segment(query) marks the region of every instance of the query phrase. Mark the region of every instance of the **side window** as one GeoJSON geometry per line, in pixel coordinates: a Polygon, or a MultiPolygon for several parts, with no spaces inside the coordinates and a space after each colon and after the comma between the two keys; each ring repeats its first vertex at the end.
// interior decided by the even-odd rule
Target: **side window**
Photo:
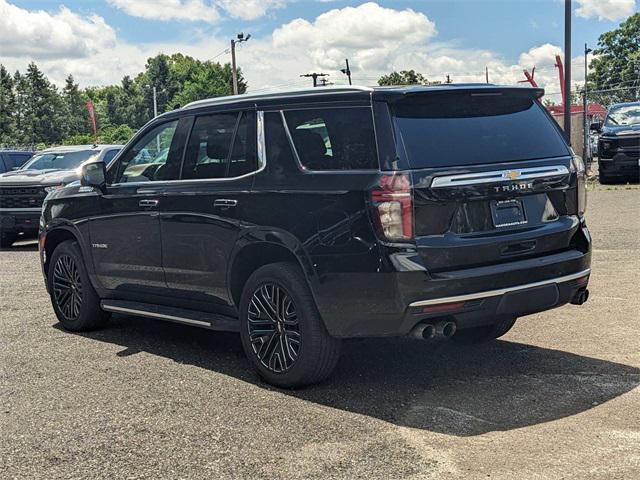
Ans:
{"type": "Polygon", "coordinates": [[[27,160],[31,158],[32,154],[28,153],[16,153],[12,154],[7,154],[7,161],[5,161],[8,170],[22,166],[27,160]]]}
{"type": "Polygon", "coordinates": [[[197,117],[194,124],[188,144],[181,178],[189,179],[225,178],[227,171],[227,163],[232,139],[238,118],[238,113],[222,113],[197,117]]]}
{"type": "Polygon", "coordinates": [[[113,149],[106,152],[103,158],[103,162],[107,165],[108,165],[118,152],[120,150],[116,149],[113,149]]]}
{"type": "Polygon", "coordinates": [[[227,176],[232,178],[244,175],[257,170],[256,138],[255,125],[256,125],[255,112],[243,112],[235,134],[234,139],[227,176]]]}
{"type": "Polygon", "coordinates": [[[378,169],[378,162],[371,108],[365,107],[355,108],[337,108],[294,110],[285,112],[285,117],[301,162],[308,170],[335,170],[378,169]]]}
{"type": "Polygon", "coordinates": [[[147,133],[128,150],[122,158],[119,168],[120,175],[116,175],[116,183],[125,183],[169,180],[177,178],[177,173],[168,163],[171,144],[179,121],[175,120],[158,126],[147,133]]]}

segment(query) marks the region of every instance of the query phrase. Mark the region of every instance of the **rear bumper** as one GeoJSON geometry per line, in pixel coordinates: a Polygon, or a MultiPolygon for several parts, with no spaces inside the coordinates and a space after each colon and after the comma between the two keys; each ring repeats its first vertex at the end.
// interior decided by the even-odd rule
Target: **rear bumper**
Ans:
{"type": "Polygon", "coordinates": [[[33,209],[0,209],[0,229],[3,233],[10,234],[24,233],[26,235],[32,235],[35,237],[38,231],[41,211],[38,207],[33,209]]]}
{"type": "MultiPolygon", "coordinates": [[[[558,307],[570,302],[579,290],[587,287],[591,255],[589,251],[571,250],[544,256],[488,266],[430,274],[426,271],[408,271],[330,274],[325,276],[313,289],[318,307],[330,334],[337,337],[399,336],[408,334],[417,323],[445,316],[455,319],[460,329],[494,323],[500,316],[522,316],[558,307]],[[447,310],[447,304],[463,303],[462,308],[455,304],[456,310],[447,310]]],[[[582,227],[586,237],[590,241],[586,227],[582,227]]]]}

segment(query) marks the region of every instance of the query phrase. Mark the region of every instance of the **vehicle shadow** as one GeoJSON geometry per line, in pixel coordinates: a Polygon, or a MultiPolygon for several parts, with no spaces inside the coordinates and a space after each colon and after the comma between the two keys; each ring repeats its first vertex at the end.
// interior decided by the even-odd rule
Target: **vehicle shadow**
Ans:
{"type": "MultiPolygon", "coordinates": [[[[351,340],[345,342],[340,362],[333,376],[323,384],[298,390],[278,390],[291,396],[335,408],[377,418],[394,424],[459,436],[472,436],[494,431],[504,431],[575,415],[628,392],[640,384],[640,369],[625,365],[555,350],[505,341],[496,341],[483,346],[463,347],[445,341],[429,343],[397,338],[351,340]]],[[[123,346],[117,356],[123,358],[141,352],[146,352],[241,379],[269,390],[277,390],[261,382],[248,366],[237,334],[203,331],[196,328],[139,318],[116,316],[104,330],[81,334],[86,337],[123,346]]]]}

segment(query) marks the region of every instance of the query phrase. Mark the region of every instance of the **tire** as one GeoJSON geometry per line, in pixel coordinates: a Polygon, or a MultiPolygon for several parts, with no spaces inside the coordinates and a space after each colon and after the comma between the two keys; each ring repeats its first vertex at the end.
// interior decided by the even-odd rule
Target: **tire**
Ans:
{"type": "Polygon", "coordinates": [[[10,248],[16,240],[17,238],[17,234],[5,233],[0,233],[0,248],[7,249],[5,248],[10,248]]]}
{"type": "Polygon", "coordinates": [[[492,325],[470,328],[458,330],[451,338],[454,342],[465,345],[469,345],[483,343],[496,339],[506,334],[513,326],[518,318],[508,317],[499,320],[498,322],[492,325]]]}
{"type": "Polygon", "coordinates": [[[100,300],[90,282],[79,246],[77,242],[69,240],[61,243],[54,251],[49,264],[47,277],[50,296],[56,316],[64,328],[71,331],[89,331],[103,326],[111,316],[100,308],[100,300]]]}
{"type": "Polygon", "coordinates": [[[245,285],[240,302],[240,328],[243,348],[250,362],[264,380],[273,385],[286,388],[300,387],[320,382],[329,376],[335,367],[339,358],[341,341],[329,335],[321,318],[306,280],[300,268],[293,263],[276,263],[261,267],[252,274],[245,285]]]}

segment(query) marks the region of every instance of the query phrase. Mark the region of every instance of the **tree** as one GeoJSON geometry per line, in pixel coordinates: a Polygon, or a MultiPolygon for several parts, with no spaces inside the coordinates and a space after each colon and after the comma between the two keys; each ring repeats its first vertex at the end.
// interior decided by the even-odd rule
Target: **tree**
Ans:
{"type": "Polygon", "coordinates": [[[62,91],[62,113],[60,121],[63,137],[79,134],[87,134],[91,133],[86,106],[86,98],[80,90],[78,84],[74,82],[73,76],[69,75],[65,81],[65,85],[62,91]]]}
{"type": "Polygon", "coordinates": [[[62,138],[62,130],[57,120],[61,104],[60,97],[56,89],[33,62],[28,65],[26,73],[23,78],[25,89],[23,108],[23,123],[22,128],[23,140],[32,144],[42,142],[50,144],[60,142],[62,138]]]}
{"type": "Polygon", "coordinates": [[[15,139],[16,127],[14,115],[16,100],[14,90],[14,83],[13,79],[4,66],[0,64],[0,144],[6,144],[11,145],[15,144],[15,139]]]}
{"type": "Polygon", "coordinates": [[[383,75],[378,81],[379,86],[413,85],[428,85],[429,81],[420,73],[413,70],[405,70],[398,72],[395,71],[387,75],[383,75]]]}
{"type": "Polygon", "coordinates": [[[631,16],[616,29],[601,35],[598,41],[598,46],[594,51],[594,57],[590,64],[591,72],[588,76],[588,90],[602,90],[619,89],[601,93],[599,100],[604,104],[634,100],[640,98],[640,12],[631,16]]]}

